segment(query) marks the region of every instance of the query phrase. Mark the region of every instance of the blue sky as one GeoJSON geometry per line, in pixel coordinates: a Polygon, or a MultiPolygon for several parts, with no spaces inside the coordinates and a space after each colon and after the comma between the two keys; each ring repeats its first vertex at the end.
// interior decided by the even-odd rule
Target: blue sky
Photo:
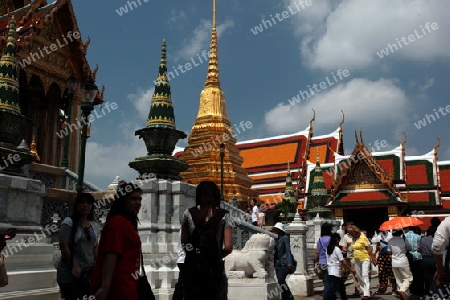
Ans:
{"type": "MultiPolygon", "coordinates": [[[[438,152],[440,161],[450,159],[449,125],[450,99],[450,20],[447,15],[450,10],[450,2],[444,0],[432,1],[414,0],[408,1],[312,0],[301,5],[300,0],[269,1],[265,0],[217,0],[220,78],[227,101],[227,108],[232,124],[250,121],[253,127],[237,135],[238,141],[299,132],[308,126],[312,108],[316,110],[315,137],[335,131],[341,119],[341,108],[345,113],[344,135],[346,155],[350,153],[355,144],[354,129],[363,130],[365,144],[374,144],[376,140],[385,140],[388,145],[381,150],[389,150],[399,145],[405,131],[408,139],[406,146],[407,155],[420,155],[430,152],[440,136],[442,142],[438,152]],[[310,88],[316,91],[300,102],[294,102],[296,97],[310,88]],[[254,34],[256,25],[260,27],[258,34],[254,34]],[[345,71],[348,76],[337,77],[345,71]]],[[[118,173],[125,180],[133,180],[137,173],[128,167],[128,162],[146,154],[144,142],[133,135],[134,131],[145,126],[158,67],[162,38],[167,40],[168,69],[194,61],[199,65],[171,80],[172,96],[178,129],[189,132],[197,114],[200,93],[206,78],[206,63],[200,64],[197,55],[210,48],[212,0],[180,1],[140,0],[133,9],[123,0],[85,2],[73,1],[76,16],[83,40],[91,38],[88,53],[88,59],[93,69],[98,63],[97,86],[106,85],[105,101],[116,102],[119,107],[94,121],[87,146],[86,163],[86,179],[101,188],[106,188],[118,173]],[[120,16],[117,11],[126,6],[129,11],[120,16]]],[[[181,147],[186,146],[187,139],[177,143],[181,147]]]]}

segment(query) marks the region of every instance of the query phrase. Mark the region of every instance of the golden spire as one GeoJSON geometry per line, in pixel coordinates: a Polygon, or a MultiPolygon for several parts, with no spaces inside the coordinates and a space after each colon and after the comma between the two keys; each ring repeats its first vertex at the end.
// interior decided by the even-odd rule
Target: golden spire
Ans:
{"type": "Polygon", "coordinates": [[[220,88],[219,73],[218,60],[217,41],[216,18],[216,0],[213,0],[213,5],[212,28],[212,33],[210,49],[209,56],[208,69],[207,78],[205,83],[205,87],[215,87],[220,88]]]}

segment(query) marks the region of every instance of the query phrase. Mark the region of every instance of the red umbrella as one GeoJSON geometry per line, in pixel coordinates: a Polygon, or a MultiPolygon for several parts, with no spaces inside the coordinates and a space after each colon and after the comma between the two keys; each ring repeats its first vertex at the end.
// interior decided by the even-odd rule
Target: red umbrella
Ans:
{"type": "Polygon", "coordinates": [[[386,230],[400,229],[401,228],[413,226],[417,226],[423,224],[423,222],[417,218],[415,217],[394,217],[394,218],[388,221],[386,221],[380,226],[379,230],[385,231],[386,230]]]}

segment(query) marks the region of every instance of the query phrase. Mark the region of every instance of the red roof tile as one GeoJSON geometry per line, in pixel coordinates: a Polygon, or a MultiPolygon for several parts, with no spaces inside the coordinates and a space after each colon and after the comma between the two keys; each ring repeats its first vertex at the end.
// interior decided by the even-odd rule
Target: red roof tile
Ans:
{"type": "MultiPolygon", "coordinates": [[[[446,193],[450,192],[450,168],[445,168],[445,169],[440,166],[440,172],[439,170],[440,178],[441,191],[446,193]]],[[[450,167],[448,166],[447,166],[445,167],[450,167]]]]}
{"type": "Polygon", "coordinates": [[[430,193],[424,192],[422,193],[409,193],[407,194],[408,200],[408,202],[428,202],[431,200],[430,197],[430,193]]]}
{"type": "Polygon", "coordinates": [[[419,164],[411,165],[407,164],[406,169],[406,184],[409,185],[427,185],[429,184],[429,180],[427,172],[427,166],[424,164],[419,164]]]}
{"type": "Polygon", "coordinates": [[[372,191],[368,192],[363,192],[351,193],[344,195],[346,196],[341,197],[339,201],[342,202],[364,201],[379,201],[388,200],[390,197],[384,193],[376,191],[372,191]]]}

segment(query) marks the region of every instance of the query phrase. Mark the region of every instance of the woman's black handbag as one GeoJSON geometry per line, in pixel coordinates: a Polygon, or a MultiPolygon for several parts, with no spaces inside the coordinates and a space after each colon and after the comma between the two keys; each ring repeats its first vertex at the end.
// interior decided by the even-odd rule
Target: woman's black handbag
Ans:
{"type": "Polygon", "coordinates": [[[151,286],[148,281],[143,264],[143,256],[141,252],[141,267],[143,274],[143,276],[139,277],[138,288],[138,294],[139,300],[155,300],[155,297],[152,290],[151,286]]]}

